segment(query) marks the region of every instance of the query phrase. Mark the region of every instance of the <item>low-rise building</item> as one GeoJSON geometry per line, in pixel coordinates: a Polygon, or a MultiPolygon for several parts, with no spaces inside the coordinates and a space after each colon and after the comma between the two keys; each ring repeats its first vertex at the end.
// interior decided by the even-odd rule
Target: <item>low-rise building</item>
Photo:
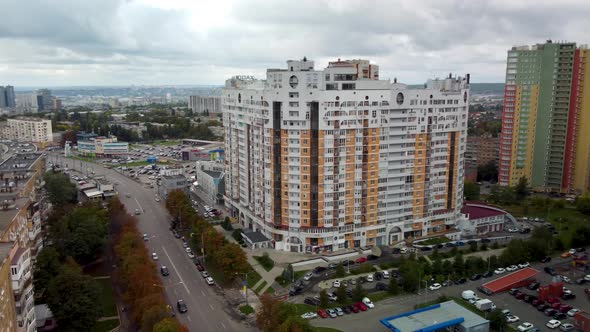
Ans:
{"type": "Polygon", "coordinates": [[[169,193],[175,190],[180,190],[188,194],[189,184],[188,180],[184,175],[180,174],[172,174],[168,173],[162,175],[159,183],[158,190],[159,195],[164,199],[166,199],[169,193]]]}
{"type": "Polygon", "coordinates": [[[183,140],[183,145],[191,145],[191,147],[181,149],[181,159],[184,161],[196,161],[219,160],[224,160],[225,155],[224,146],[223,142],[208,141],[190,140],[183,140]]]}
{"type": "Polygon", "coordinates": [[[115,136],[106,137],[100,136],[95,138],[88,141],[78,141],[78,149],[79,153],[86,156],[97,157],[101,158],[104,157],[108,158],[115,157],[126,156],[129,152],[129,143],[125,142],[119,142],[115,136]]]}
{"type": "Polygon", "coordinates": [[[195,179],[197,183],[197,188],[201,190],[212,202],[219,204],[223,204],[223,197],[225,193],[224,166],[223,162],[219,161],[197,161],[196,166],[195,179]]]}
{"type": "Polygon", "coordinates": [[[507,212],[501,209],[481,203],[471,202],[466,202],[461,210],[461,212],[466,216],[458,221],[458,227],[464,235],[484,235],[493,232],[499,232],[503,231],[505,222],[515,219],[507,212]]]}
{"type": "Polygon", "coordinates": [[[52,125],[50,120],[31,118],[19,118],[15,119],[8,119],[3,131],[2,135],[4,139],[9,139],[13,140],[40,143],[44,144],[53,142],[53,138],[52,125]]]}

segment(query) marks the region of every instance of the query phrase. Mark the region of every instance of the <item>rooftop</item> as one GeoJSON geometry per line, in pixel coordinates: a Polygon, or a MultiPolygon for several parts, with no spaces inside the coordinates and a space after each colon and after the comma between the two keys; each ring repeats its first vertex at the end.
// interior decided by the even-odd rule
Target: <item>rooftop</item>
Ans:
{"type": "Polygon", "coordinates": [[[0,171],[28,170],[42,155],[41,153],[19,153],[12,156],[0,163],[0,171]]]}
{"type": "Polygon", "coordinates": [[[461,210],[461,213],[468,214],[469,220],[479,219],[482,218],[508,214],[506,212],[490,206],[486,206],[479,203],[475,204],[470,203],[466,203],[461,210]]]}
{"type": "Polygon", "coordinates": [[[16,265],[21,256],[29,249],[25,248],[19,247],[15,253],[11,261],[11,265],[16,265]]]}
{"type": "Polygon", "coordinates": [[[255,231],[257,232],[253,232],[243,233],[243,237],[245,237],[249,239],[252,243],[257,243],[266,242],[270,240],[263,234],[259,231],[255,231]]]}
{"type": "Polygon", "coordinates": [[[0,242],[0,264],[6,259],[7,259],[10,252],[14,245],[14,243],[12,242],[0,242]]]}
{"type": "Polygon", "coordinates": [[[459,305],[453,301],[449,301],[423,308],[397,315],[385,318],[380,321],[383,325],[395,332],[406,332],[415,331],[428,332],[441,330],[454,325],[460,325],[467,329],[471,327],[478,326],[485,324],[490,324],[487,320],[459,305]]]}
{"type": "Polygon", "coordinates": [[[500,292],[512,287],[514,285],[528,279],[533,277],[539,273],[539,271],[532,268],[529,267],[522,269],[491,281],[484,284],[481,286],[495,293],[500,292]]]}
{"type": "Polygon", "coordinates": [[[221,172],[211,171],[204,170],[203,172],[207,174],[213,178],[219,178],[221,176],[221,172]]]}
{"type": "MultiPolygon", "coordinates": [[[[19,198],[15,197],[14,204],[11,199],[7,203],[9,204],[6,209],[0,209],[0,234],[4,232],[4,231],[12,222],[15,217],[25,206],[30,199],[27,197],[21,197],[19,198]]],[[[4,207],[1,204],[4,202],[0,201],[0,207],[4,207]]]]}

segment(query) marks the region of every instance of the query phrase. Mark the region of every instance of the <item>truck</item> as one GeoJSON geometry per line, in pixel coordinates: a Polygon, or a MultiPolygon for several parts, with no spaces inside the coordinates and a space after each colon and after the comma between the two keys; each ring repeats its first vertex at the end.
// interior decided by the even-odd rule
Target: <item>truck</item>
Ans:
{"type": "Polygon", "coordinates": [[[487,299],[482,299],[475,302],[475,304],[476,308],[481,311],[489,311],[496,307],[495,306],[494,304],[491,300],[487,299]]]}

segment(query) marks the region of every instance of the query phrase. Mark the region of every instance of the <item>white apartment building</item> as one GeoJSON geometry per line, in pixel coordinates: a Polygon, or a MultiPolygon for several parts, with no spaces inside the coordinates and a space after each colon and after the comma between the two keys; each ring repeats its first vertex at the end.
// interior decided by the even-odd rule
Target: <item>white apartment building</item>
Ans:
{"type": "Polygon", "coordinates": [[[298,61],[287,61],[287,69],[268,69],[265,81],[248,76],[234,77],[226,81],[222,96],[223,123],[225,132],[226,186],[225,203],[230,211],[246,228],[264,233],[277,250],[305,252],[390,244],[437,235],[458,236],[456,225],[458,218],[462,217],[464,171],[463,164],[467,133],[467,118],[469,90],[469,77],[428,80],[424,88],[417,89],[398,83],[379,79],[379,68],[366,60],[333,61],[323,70],[315,70],[313,61],[305,59],[298,61]]]}
{"type": "Polygon", "coordinates": [[[207,112],[211,115],[211,114],[216,113],[221,113],[221,96],[189,96],[189,109],[195,113],[199,113],[201,114],[207,112]]]}
{"type": "Polygon", "coordinates": [[[198,184],[198,186],[207,196],[211,202],[220,203],[223,201],[223,196],[225,192],[225,182],[224,184],[225,168],[223,162],[219,160],[217,161],[197,161],[196,166],[195,179],[198,184]]]}
{"type": "Polygon", "coordinates": [[[8,119],[7,124],[4,128],[3,136],[6,139],[38,143],[51,143],[53,139],[52,125],[50,120],[28,118],[26,119],[8,119]]]}
{"type": "Polygon", "coordinates": [[[17,320],[17,331],[33,332],[36,331],[36,322],[34,306],[34,293],[32,279],[32,269],[31,254],[29,248],[19,248],[12,258],[10,272],[11,270],[12,289],[14,296],[17,320]]]}

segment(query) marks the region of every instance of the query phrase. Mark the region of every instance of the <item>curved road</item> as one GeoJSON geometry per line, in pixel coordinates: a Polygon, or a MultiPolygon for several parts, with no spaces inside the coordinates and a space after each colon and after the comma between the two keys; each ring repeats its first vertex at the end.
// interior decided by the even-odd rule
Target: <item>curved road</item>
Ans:
{"type": "Polygon", "coordinates": [[[153,189],[145,188],[140,184],[113,170],[109,170],[97,164],[65,158],[52,153],[48,160],[70,169],[74,169],[84,174],[93,170],[99,175],[103,175],[114,183],[118,183],[115,187],[122,202],[130,213],[138,209],[143,212],[138,217],[138,225],[140,232],[149,234],[149,240],[146,244],[151,252],[156,252],[159,258],[157,266],[165,265],[169,268],[170,275],[166,277],[161,277],[169,303],[173,306],[180,321],[188,327],[190,331],[255,331],[255,329],[247,326],[232,318],[225,310],[228,310],[225,300],[215,292],[215,289],[207,284],[185,252],[180,240],[175,238],[169,230],[169,215],[164,206],[163,202],[155,202],[153,189]],[[177,313],[176,304],[177,299],[183,299],[188,307],[188,312],[184,314],[177,313]],[[132,197],[126,198],[128,192],[132,197]]]}

